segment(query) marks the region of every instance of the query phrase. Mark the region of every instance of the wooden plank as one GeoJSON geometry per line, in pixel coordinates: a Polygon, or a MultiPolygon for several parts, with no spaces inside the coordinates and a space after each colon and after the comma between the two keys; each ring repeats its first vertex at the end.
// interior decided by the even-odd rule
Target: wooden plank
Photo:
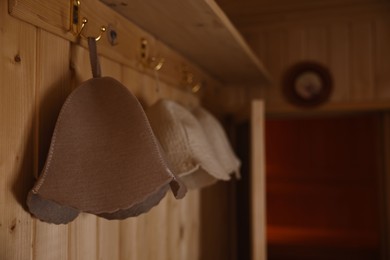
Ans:
{"type": "Polygon", "coordinates": [[[119,255],[120,253],[120,259],[123,260],[136,260],[141,258],[137,258],[137,245],[139,242],[136,237],[138,224],[138,219],[136,218],[129,218],[124,220],[120,221],[119,225],[120,225],[119,229],[120,235],[119,233],[120,247],[119,245],[120,250],[119,255]]]}
{"type": "MultiPolygon", "coordinates": [[[[120,250],[119,245],[120,247],[120,238],[119,221],[115,220],[107,220],[102,218],[98,218],[98,246],[97,251],[98,259],[106,259],[119,260],[120,250]]],[[[109,60],[103,57],[100,57],[100,61],[102,73],[103,76],[109,76],[114,78],[119,81],[122,81],[122,70],[121,65],[111,60],[109,60]]]]}
{"type": "MultiPolygon", "coordinates": [[[[37,112],[38,140],[38,173],[41,171],[44,165],[49,148],[51,139],[56,121],[61,108],[66,98],[71,91],[69,63],[69,42],[57,36],[51,34],[39,29],[38,31],[37,76],[37,87],[36,91],[37,99],[37,112]]],[[[40,221],[36,221],[35,234],[34,259],[68,259],[68,226],[64,225],[54,225],[45,223],[40,221]]]]}
{"type": "Polygon", "coordinates": [[[180,229],[181,225],[180,214],[180,202],[177,201],[172,194],[167,194],[167,202],[169,210],[168,213],[168,217],[167,226],[166,226],[170,233],[170,235],[167,239],[167,253],[171,260],[178,260],[182,259],[181,256],[181,246],[180,229]]]}
{"type": "Polygon", "coordinates": [[[374,74],[375,84],[375,99],[390,99],[390,47],[390,24],[389,13],[385,16],[378,16],[374,22],[375,30],[374,47],[375,51],[374,56],[375,62],[374,66],[375,70],[374,74]]]}
{"type": "Polygon", "coordinates": [[[280,101],[280,87],[282,84],[282,79],[285,67],[286,53],[285,43],[286,39],[286,35],[285,30],[278,30],[274,31],[268,31],[266,35],[266,46],[267,53],[266,60],[266,64],[269,69],[271,76],[274,80],[275,87],[267,88],[266,91],[267,100],[271,103],[275,103],[280,101]]]}
{"type": "Polygon", "coordinates": [[[144,246],[143,250],[146,251],[146,259],[152,260],[153,259],[159,259],[166,260],[171,259],[167,253],[167,239],[163,239],[168,237],[170,230],[168,230],[166,224],[168,220],[168,215],[167,213],[169,209],[167,206],[167,200],[165,197],[156,207],[152,208],[149,212],[145,214],[144,231],[145,231],[144,242],[143,240],[144,246]]]}
{"type": "Polygon", "coordinates": [[[1,125],[0,138],[1,142],[0,149],[0,253],[0,259],[32,259],[33,229],[33,219],[27,211],[25,203],[28,191],[33,184],[34,121],[35,99],[36,43],[36,28],[16,20],[7,14],[7,1],[0,1],[0,22],[1,26],[0,35],[0,76],[1,80],[0,93],[0,117],[1,125]]]}
{"type": "Polygon", "coordinates": [[[111,77],[119,81],[122,81],[122,68],[120,64],[113,61],[104,57],[99,57],[101,66],[102,76],[106,76],[111,77]]]}
{"type": "Polygon", "coordinates": [[[186,243],[188,247],[187,251],[187,255],[185,259],[194,260],[200,260],[200,234],[201,224],[200,217],[201,207],[200,194],[200,190],[194,190],[189,192],[187,196],[188,198],[188,202],[186,202],[186,208],[183,215],[186,221],[185,224],[185,230],[187,239],[188,239],[186,243]]]}
{"type": "Polygon", "coordinates": [[[200,253],[200,259],[204,260],[223,259],[230,260],[235,259],[234,254],[234,245],[230,245],[231,241],[232,229],[235,229],[231,225],[231,201],[229,201],[229,197],[230,193],[229,186],[226,182],[219,182],[211,186],[201,190],[201,210],[200,214],[201,216],[200,220],[202,224],[201,230],[200,243],[201,248],[200,253]]]}
{"type": "Polygon", "coordinates": [[[267,74],[264,67],[245,42],[241,36],[226,16],[215,2],[210,0],[196,1],[186,1],[170,0],[165,2],[140,0],[133,1],[102,0],[115,10],[153,34],[170,46],[177,50],[209,72],[210,74],[224,82],[234,83],[251,82],[259,84],[267,83],[267,74]]]}
{"type": "Polygon", "coordinates": [[[385,1],[377,0],[316,0],[318,1],[303,0],[292,2],[287,0],[267,1],[252,0],[242,1],[220,0],[222,1],[218,1],[227,13],[236,16],[269,14],[272,13],[281,13],[279,12],[287,13],[298,10],[301,11],[306,11],[321,9],[333,9],[345,7],[349,7],[359,5],[366,5],[376,3],[382,3],[385,1]]]}
{"type": "Polygon", "coordinates": [[[136,252],[137,258],[135,259],[148,259],[148,252],[144,249],[148,248],[147,236],[146,231],[147,222],[146,221],[146,216],[147,215],[143,214],[137,217],[136,240],[137,242],[136,245],[136,252]]]}
{"type": "Polygon", "coordinates": [[[384,195],[383,200],[382,207],[384,207],[383,213],[384,215],[384,227],[385,231],[383,233],[382,243],[383,250],[383,254],[388,257],[390,256],[390,209],[389,205],[390,199],[390,133],[390,113],[387,111],[383,116],[383,127],[382,131],[383,139],[383,143],[382,147],[384,165],[383,166],[383,171],[384,177],[380,180],[383,180],[383,191],[384,195]]]}
{"type": "Polygon", "coordinates": [[[97,259],[106,259],[119,260],[120,250],[120,243],[119,239],[120,237],[119,224],[119,220],[109,220],[98,218],[98,245],[96,249],[97,251],[97,259]]]}
{"type": "Polygon", "coordinates": [[[360,21],[352,24],[350,27],[350,72],[349,76],[351,85],[350,92],[350,98],[354,101],[369,101],[373,99],[374,95],[374,80],[373,75],[374,71],[373,60],[373,26],[371,21],[360,21]]]}
{"type": "Polygon", "coordinates": [[[68,254],[70,260],[93,260],[97,259],[97,253],[98,243],[97,238],[98,234],[97,229],[97,217],[93,215],[89,214],[81,213],[69,226],[69,242],[68,240],[69,248],[68,254]]]}
{"type": "Polygon", "coordinates": [[[334,82],[331,100],[335,102],[344,101],[350,100],[349,99],[350,81],[349,76],[350,56],[349,52],[350,48],[349,36],[349,31],[348,24],[342,23],[338,23],[330,26],[330,37],[329,41],[330,47],[329,67],[330,67],[334,82]]]}
{"type": "Polygon", "coordinates": [[[306,29],[307,30],[306,35],[306,41],[307,41],[305,45],[307,49],[306,52],[306,58],[310,60],[318,62],[326,66],[328,65],[329,51],[329,45],[328,47],[329,39],[328,26],[311,26],[306,29]]]}
{"type": "Polygon", "coordinates": [[[262,6],[256,1],[246,4],[238,1],[233,4],[222,5],[223,9],[240,29],[245,29],[260,27],[268,27],[292,25],[301,25],[317,23],[321,21],[334,22],[352,22],[357,20],[363,16],[368,19],[377,17],[378,13],[384,14],[389,11],[390,7],[389,3],[385,1],[373,1],[347,4],[337,1],[310,1],[310,3],[294,2],[290,2],[287,4],[269,4],[262,6]]]}
{"type": "MultiPolygon", "coordinates": [[[[69,226],[69,250],[68,254],[70,260],[92,260],[97,259],[98,236],[97,227],[97,217],[90,214],[80,214],[69,226]]],[[[71,81],[71,85],[74,90],[77,86],[82,82],[92,77],[89,61],[89,55],[87,50],[77,45],[72,44],[70,51],[70,61],[72,74],[71,81]]]]}
{"type": "Polygon", "coordinates": [[[264,32],[260,32],[256,34],[252,34],[244,35],[244,36],[248,43],[253,49],[256,54],[260,57],[265,57],[267,56],[266,47],[266,42],[264,32]]]}
{"type": "Polygon", "coordinates": [[[264,102],[260,100],[254,100],[252,103],[251,126],[251,165],[250,182],[251,188],[251,224],[252,260],[265,260],[267,255],[266,248],[266,213],[265,196],[266,192],[265,185],[265,153],[264,149],[265,141],[265,128],[264,130],[265,111],[264,102]]]}
{"type": "MultiPolygon", "coordinates": [[[[182,73],[180,69],[183,63],[203,80],[214,81],[208,74],[226,81],[238,80],[242,83],[243,79],[253,80],[259,84],[266,83],[266,73],[261,64],[232,25],[213,1],[184,2],[160,3],[153,1],[148,2],[142,1],[128,3],[128,7],[136,4],[143,8],[142,12],[132,13],[132,18],[138,17],[148,19],[139,24],[144,28],[151,23],[159,27],[167,28],[173,24],[176,31],[156,29],[154,33],[155,37],[136,26],[122,16],[103,4],[94,0],[83,0],[80,11],[82,16],[88,17],[89,21],[85,29],[85,35],[97,35],[100,27],[104,25],[109,25],[114,28],[118,39],[117,44],[113,45],[108,41],[106,35],[100,42],[101,47],[99,52],[105,56],[141,71],[144,69],[140,62],[140,48],[141,38],[146,38],[154,49],[153,53],[161,44],[160,55],[167,61],[164,67],[165,73],[161,75],[162,80],[172,83],[180,83],[182,73]],[[185,19],[181,21],[174,20],[173,10],[180,11],[189,10],[180,17],[185,19]],[[184,22],[195,15],[197,16],[195,21],[188,25],[191,30],[183,30],[184,22]],[[155,38],[162,39],[166,37],[172,37],[172,41],[164,40],[169,44],[165,45],[155,38]],[[171,46],[175,49],[180,51],[180,54],[166,46],[171,46]],[[207,36],[209,40],[204,40],[198,36],[207,36]],[[186,32],[187,36],[177,33],[177,31],[186,32]],[[179,58],[179,63],[171,63],[179,58]],[[176,44],[184,45],[181,49],[176,44]],[[165,71],[166,66],[171,68],[165,71]],[[145,18],[153,16],[153,19],[145,18]],[[209,71],[205,74],[204,69],[209,71]],[[171,7],[169,12],[167,6],[171,7]]],[[[37,0],[10,0],[9,9],[11,14],[19,18],[74,42],[78,39],[69,32],[69,1],[60,1],[50,0],[43,3],[37,0]]],[[[146,69],[144,73],[153,74],[152,70],[146,69]]],[[[82,39],[81,44],[86,47],[86,41],[82,39]]]]}
{"type": "MultiPolygon", "coordinates": [[[[156,102],[158,99],[165,98],[169,98],[178,102],[188,107],[193,107],[199,105],[200,101],[199,102],[200,96],[191,92],[182,86],[174,86],[158,80],[160,77],[160,73],[156,76],[152,77],[145,75],[140,74],[139,72],[128,67],[123,67],[123,84],[137,97],[141,104],[145,107],[149,106],[156,102]]],[[[205,85],[205,88],[213,87],[211,86],[205,85]]]]}
{"type": "Polygon", "coordinates": [[[192,190],[187,193],[185,198],[180,201],[176,201],[179,203],[179,216],[180,220],[179,225],[180,251],[179,259],[198,260],[200,256],[199,238],[200,220],[200,190],[192,190]]]}
{"type": "Polygon", "coordinates": [[[299,62],[306,59],[306,51],[308,40],[306,39],[307,37],[307,32],[305,28],[299,27],[293,27],[291,28],[286,28],[287,45],[286,56],[286,67],[292,66],[293,65],[297,62],[299,62]]]}

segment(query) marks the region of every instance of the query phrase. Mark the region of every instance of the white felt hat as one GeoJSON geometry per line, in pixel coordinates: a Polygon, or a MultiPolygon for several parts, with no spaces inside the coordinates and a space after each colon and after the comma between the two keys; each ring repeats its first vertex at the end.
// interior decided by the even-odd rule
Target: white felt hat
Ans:
{"type": "Polygon", "coordinates": [[[188,188],[200,188],[212,184],[218,179],[229,180],[229,175],[225,173],[225,169],[223,168],[200,123],[191,112],[179,104],[169,100],[160,100],[146,110],[146,114],[156,137],[160,142],[163,149],[172,167],[179,177],[188,188]]]}
{"type": "Polygon", "coordinates": [[[225,174],[229,175],[235,173],[237,178],[240,178],[239,170],[241,163],[235,154],[232,148],[225,132],[222,126],[216,118],[210,113],[201,107],[196,107],[192,112],[199,122],[203,128],[207,135],[208,140],[213,148],[218,159],[224,170],[225,174]]]}

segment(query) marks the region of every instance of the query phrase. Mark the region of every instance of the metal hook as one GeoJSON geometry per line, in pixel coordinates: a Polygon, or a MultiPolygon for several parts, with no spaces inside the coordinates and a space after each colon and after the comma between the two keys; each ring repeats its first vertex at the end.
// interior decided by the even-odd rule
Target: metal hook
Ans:
{"type": "Polygon", "coordinates": [[[202,87],[202,83],[200,82],[194,83],[194,74],[189,71],[188,70],[186,67],[184,67],[182,73],[183,73],[183,77],[182,82],[183,80],[183,85],[189,88],[190,88],[192,93],[197,93],[202,87]]]}
{"type": "MultiPolygon", "coordinates": [[[[77,35],[82,37],[84,38],[88,38],[87,36],[83,35],[83,28],[84,30],[86,24],[88,23],[88,20],[85,16],[82,20],[82,21],[81,25],[80,30],[77,34],[77,35]]],[[[105,26],[101,26],[100,30],[100,34],[96,37],[94,37],[95,39],[95,41],[99,41],[102,37],[105,32],[106,32],[106,28],[105,26]]]]}
{"type": "Polygon", "coordinates": [[[145,39],[141,39],[141,48],[140,53],[141,51],[140,57],[141,55],[141,61],[142,65],[146,67],[154,70],[157,71],[161,70],[165,62],[165,59],[163,58],[149,57],[149,45],[147,40],[145,39]]]}
{"type": "Polygon", "coordinates": [[[191,91],[194,93],[196,93],[201,89],[202,85],[201,83],[199,83],[195,84],[193,87],[192,85],[191,91]]]}
{"type": "Polygon", "coordinates": [[[147,63],[149,68],[153,69],[153,70],[157,71],[161,70],[162,66],[163,67],[165,60],[166,59],[162,58],[157,59],[156,57],[152,57],[148,59],[147,63]]]}
{"type": "MultiPolygon", "coordinates": [[[[84,38],[89,38],[82,34],[83,30],[88,22],[88,19],[85,17],[82,19],[81,24],[79,23],[80,11],[80,7],[81,3],[80,0],[69,0],[71,1],[70,20],[71,22],[70,27],[70,31],[76,36],[80,36],[84,38]]],[[[106,30],[106,26],[102,26],[100,29],[101,32],[99,36],[95,37],[95,40],[98,41],[100,40],[103,34],[106,30]]]]}

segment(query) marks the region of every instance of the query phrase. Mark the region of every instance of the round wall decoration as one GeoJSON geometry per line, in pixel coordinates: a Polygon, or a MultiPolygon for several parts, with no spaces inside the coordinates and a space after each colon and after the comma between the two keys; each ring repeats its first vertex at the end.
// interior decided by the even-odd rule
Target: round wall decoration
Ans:
{"type": "Polygon", "coordinates": [[[305,107],[313,107],[322,104],[328,100],[331,94],[333,86],[333,81],[329,70],[324,66],[318,63],[312,62],[301,62],[294,65],[286,71],[283,83],[283,93],[286,99],[292,104],[305,107]]]}

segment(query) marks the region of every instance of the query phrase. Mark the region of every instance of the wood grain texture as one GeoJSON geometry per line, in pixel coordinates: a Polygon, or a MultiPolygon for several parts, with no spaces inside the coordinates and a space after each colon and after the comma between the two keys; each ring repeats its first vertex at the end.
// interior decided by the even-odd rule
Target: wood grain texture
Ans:
{"type": "Polygon", "coordinates": [[[122,73],[123,77],[123,82],[126,87],[137,97],[140,102],[145,108],[151,105],[161,98],[169,98],[178,102],[187,107],[192,107],[196,106],[200,104],[200,97],[190,92],[185,88],[183,86],[177,87],[172,86],[161,81],[159,78],[160,73],[156,74],[152,77],[145,75],[141,74],[133,69],[125,66],[122,73]]]}
{"type": "MultiPolygon", "coordinates": [[[[82,260],[86,259],[90,260],[97,259],[99,242],[98,237],[98,221],[96,216],[89,214],[79,214],[81,215],[69,224],[69,242],[68,240],[69,248],[69,259],[76,260],[82,260]]],[[[89,55],[87,50],[77,45],[71,43],[69,58],[71,73],[70,79],[71,83],[71,88],[74,89],[80,85],[80,83],[92,77],[92,75],[89,60],[89,55]]]]}
{"type": "Polygon", "coordinates": [[[352,100],[362,101],[368,101],[373,99],[374,91],[376,86],[374,85],[373,74],[374,71],[373,62],[374,55],[373,50],[373,29],[371,21],[367,22],[363,21],[361,22],[357,22],[351,25],[350,32],[350,40],[351,44],[350,49],[350,79],[351,83],[350,96],[352,100]]]}
{"type": "Polygon", "coordinates": [[[383,212],[384,216],[384,231],[382,231],[384,236],[382,239],[383,242],[382,247],[384,250],[383,255],[389,257],[390,255],[390,214],[390,207],[388,207],[390,200],[390,134],[389,136],[390,130],[390,113],[388,112],[383,114],[383,127],[382,131],[383,137],[383,145],[382,147],[384,155],[384,163],[383,167],[384,173],[382,180],[383,180],[383,190],[384,188],[383,195],[383,204],[387,206],[383,212]]]}
{"type": "Polygon", "coordinates": [[[120,240],[119,220],[109,220],[98,218],[98,227],[97,236],[98,240],[97,251],[97,259],[101,260],[108,259],[119,260],[120,252],[120,240]]]}
{"type": "Polygon", "coordinates": [[[9,17],[7,13],[7,1],[1,1],[0,6],[0,76],[1,80],[0,93],[0,119],[1,123],[0,138],[1,142],[0,149],[0,253],[0,259],[32,259],[33,229],[33,221],[25,207],[26,196],[33,183],[34,165],[33,161],[35,93],[36,65],[36,28],[9,17]]]}
{"type": "MultiPolygon", "coordinates": [[[[265,37],[267,51],[266,60],[268,68],[271,74],[273,79],[276,79],[279,85],[281,80],[286,57],[286,53],[284,44],[286,36],[285,32],[282,30],[276,30],[274,31],[270,31],[266,33],[266,39],[265,37]]],[[[277,98],[280,94],[280,88],[271,87],[266,89],[266,93],[270,100],[271,103],[273,101],[278,102],[273,98],[277,98]]]]}
{"type": "Polygon", "coordinates": [[[267,76],[264,67],[245,42],[242,37],[219,7],[214,1],[204,0],[195,2],[191,1],[183,1],[171,0],[163,2],[153,1],[127,1],[103,0],[115,10],[142,27],[198,64],[212,75],[223,82],[236,83],[244,81],[259,84],[267,83],[267,76]]]}
{"type": "Polygon", "coordinates": [[[167,240],[165,239],[168,235],[170,231],[164,227],[168,221],[168,215],[167,198],[164,198],[158,205],[150,210],[145,216],[145,225],[144,230],[146,235],[143,241],[143,249],[146,254],[146,259],[167,259],[170,257],[167,253],[167,240]]]}
{"type": "Polygon", "coordinates": [[[315,26],[311,27],[308,27],[306,31],[306,51],[305,55],[307,60],[314,60],[323,64],[327,66],[329,62],[328,63],[329,55],[329,49],[328,42],[329,44],[328,26],[315,26]]]}
{"type": "MultiPolygon", "coordinates": [[[[120,254],[120,226],[119,221],[115,220],[107,220],[102,218],[98,218],[98,226],[97,237],[98,241],[97,254],[97,259],[106,259],[119,260],[120,254]]],[[[100,61],[102,73],[102,76],[108,76],[113,78],[119,81],[122,81],[122,70],[121,65],[113,61],[101,56],[100,61]]]]}
{"type": "Polygon", "coordinates": [[[203,260],[221,259],[230,260],[236,259],[235,251],[235,245],[232,241],[233,231],[235,229],[235,225],[231,222],[235,213],[232,212],[233,203],[229,200],[230,194],[232,194],[231,186],[227,183],[223,182],[219,182],[214,185],[201,190],[201,221],[202,225],[200,247],[201,245],[200,258],[203,260]]]}
{"type": "Polygon", "coordinates": [[[332,97],[332,101],[338,102],[345,101],[349,101],[350,97],[350,89],[351,87],[349,71],[350,57],[350,53],[349,47],[350,43],[349,32],[349,28],[348,24],[335,24],[330,26],[329,47],[329,66],[335,80],[334,83],[334,87],[332,97]]]}
{"type": "Polygon", "coordinates": [[[265,197],[266,193],[265,182],[265,149],[264,145],[265,137],[265,126],[264,122],[265,118],[265,109],[264,102],[260,100],[252,101],[251,112],[251,167],[250,180],[251,190],[250,194],[251,200],[251,233],[252,250],[251,254],[253,260],[263,260],[267,259],[266,244],[266,212],[265,197]]]}
{"type": "Polygon", "coordinates": [[[266,2],[256,1],[233,1],[229,0],[225,1],[221,0],[221,7],[228,15],[239,29],[246,27],[263,27],[276,26],[299,25],[308,24],[308,22],[317,21],[320,17],[323,21],[330,22],[344,22],[353,19],[359,19],[359,17],[373,18],[379,14],[384,14],[389,11],[390,7],[389,3],[384,0],[374,0],[370,1],[364,0],[328,1],[330,0],[284,2],[284,3],[273,1],[266,2]]]}
{"type": "Polygon", "coordinates": [[[374,59],[374,71],[375,93],[375,97],[382,100],[387,99],[390,95],[390,78],[389,74],[390,68],[390,59],[387,57],[390,57],[390,48],[388,48],[390,41],[390,16],[389,15],[385,16],[378,16],[374,21],[374,51],[373,55],[374,59]]]}
{"type": "MultiPolygon", "coordinates": [[[[82,17],[87,17],[89,21],[85,28],[83,33],[88,36],[98,35],[100,27],[110,25],[115,31],[117,35],[117,44],[112,45],[105,35],[100,42],[100,53],[109,58],[126,65],[152,75],[154,70],[144,68],[140,63],[140,45],[142,37],[147,39],[152,49],[152,54],[158,51],[159,56],[168,61],[163,67],[171,67],[162,76],[163,80],[175,84],[180,84],[182,72],[180,68],[183,64],[202,79],[208,81],[240,82],[244,80],[258,84],[267,84],[267,77],[266,72],[262,64],[249,48],[243,39],[227,18],[213,1],[173,1],[162,4],[158,2],[135,1],[119,3],[120,10],[130,10],[132,23],[124,17],[99,1],[93,0],[85,0],[81,2],[80,11],[82,17]],[[147,28],[152,34],[140,28],[147,28]],[[155,39],[162,39],[165,44],[155,39]],[[153,25],[153,31],[148,25],[153,25]]],[[[35,0],[11,0],[9,10],[12,15],[74,42],[79,41],[70,31],[69,20],[70,12],[69,1],[60,1],[52,0],[43,2],[35,0]]],[[[86,41],[82,39],[80,44],[86,47],[86,41]]]]}
{"type": "Polygon", "coordinates": [[[178,259],[184,259],[193,260],[200,259],[200,232],[201,224],[200,215],[201,209],[200,190],[191,190],[188,194],[184,199],[183,203],[176,201],[180,208],[178,213],[180,221],[179,224],[179,234],[180,243],[179,250],[178,259]]]}
{"type": "MultiPolygon", "coordinates": [[[[250,43],[256,52],[266,54],[264,61],[274,79],[274,86],[259,96],[267,100],[267,112],[272,114],[305,113],[349,111],[380,110],[390,108],[390,93],[389,88],[390,76],[388,72],[390,56],[388,49],[390,22],[390,10],[377,10],[376,15],[369,9],[360,11],[359,15],[348,17],[342,20],[335,19],[331,21],[327,18],[332,14],[326,12],[316,17],[310,17],[306,23],[287,23],[276,26],[272,23],[256,24],[243,28],[250,41],[260,36],[265,38],[261,41],[255,40],[250,43]],[[309,110],[295,107],[286,101],[282,93],[282,81],[286,70],[292,65],[303,60],[309,60],[320,63],[328,67],[332,75],[333,81],[333,90],[329,102],[309,110]]],[[[341,12],[336,17],[343,16],[341,12]]]]}
{"type": "Polygon", "coordinates": [[[167,222],[168,228],[169,232],[170,230],[170,235],[167,239],[167,249],[168,255],[172,257],[171,259],[173,260],[177,260],[181,259],[181,249],[180,245],[181,245],[180,231],[181,227],[180,218],[179,212],[180,214],[180,205],[175,199],[172,195],[168,195],[167,200],[168,206],[169,204],[168,220],[170,221],[167,222]]]}
{"type": "MultiPolygon", "coordinates": [[[[306,58],[307,36],[307,32],[305,29],[301,28],[295,28],[295,27],[288,30],[286,30],[286,39],[287,37],[286,44],[287,44],[285,52],[286,60],[286,66],[290,66],[294,64],[295,62],[305,60],[306,58]]],[[[271,52],[269,55],[272,56],[271,52]]]]}
{"type": "Polygon", "coordinates": [[[92,260],[97,259],[98,241],[97,239],[98,233],[97,217],[93,215],[83,213],[78,216],[78,218],[72,222],[69,226],[69,231],[68,241],[69,249],[68,253],[69,259],[76,260],[92,260]]]}
{"type": "Polygon", "coordinates": [[[120,259],[132,260],[136,260],[141,258],[137,258],[137,242],[138,244],[136,233],[137,235],[138,219],[136,218],[131,218],[124,220],[120,221],[119,235],[120,237],[120,259]]]}
{"type": "MultiPolygon", "coordinates": [[[[59,37],[38,29],[37,38],[37,60],[36,109],[37,148],[36,156],[38,161],[37,168],[38,175],[43,168],[49,148],[51,139],[56,121],[61,108],[66,98],[71,91],[69,63],[69,42],[59,37]]],[[[35,259],[68,259],[68,226],[64,225],[54,225],[35,220],[35,245],[33,254],[35,259]]]]}

